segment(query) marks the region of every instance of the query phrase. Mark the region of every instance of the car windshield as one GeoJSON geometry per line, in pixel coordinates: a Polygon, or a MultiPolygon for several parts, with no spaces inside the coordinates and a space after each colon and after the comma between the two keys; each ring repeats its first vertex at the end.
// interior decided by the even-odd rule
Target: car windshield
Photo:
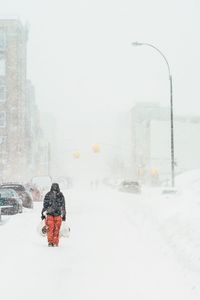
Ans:
{"type": "Polygon", "coordinates": [[[14,189],[16,191],[20,191],[18,192],[25,191],[25,188],[23,186],[19,185],[2,185],[1,188],[4,189],[14,189]]]}
{"type": "Polygon", "coordinates": [[[7,198],[11,197],[16,196],[16,194],[14,190],[10,189],[0,189],[0,198],[7,198]]]}

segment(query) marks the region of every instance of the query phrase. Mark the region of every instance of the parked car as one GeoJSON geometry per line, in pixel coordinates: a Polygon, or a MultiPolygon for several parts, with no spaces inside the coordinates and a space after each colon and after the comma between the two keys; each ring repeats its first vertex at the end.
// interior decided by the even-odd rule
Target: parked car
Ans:
{"type": "Polygon", "coordinates": [[[118,189],[121,183],[121,179],[108,178],[104,178],[102,181],[103,184],[113,189],[118,189]]]}
{"type": "Polygon", "coordinates": [[[23,207],[29,208],[33,208],[33,201],[32,197],[28,191],[25,188],[22,184],[9,183],[5,183],[0,185],[0,189],[11,189],[15,190],[18,195],[21,199],[23,204],[23,207]]]}
{"type": "Polygon", "coordinates": [[[9,189],[4,188],[0,189],[0,198],[1,214],[9,214],[7,215],[21,213],[23,212],[23,204],[21,199],[15,191],[14,189],[9,189]]]}
{"type": "Polygon", "coordinates": [[[141,187],[139,183],[140,182],[134,181],[124,181],[120,184],[119,191],[125,192],[136,193],[141,193],[141,187]]]}
{"type": "Polygon", "coordinates": [[[29,183],[25,185],[26,190],[30,193],[32,197],[34,202],[38,202],[42,200],[42,193],[36,185],[29,183]]]}
{"type": "Polygon", "coordinates": [[[41,200],[43,199],[45,195],[49,190],[51,186],[52,182],[52,178],[49,176],[39,176],[37,177],[33,177],[31,180],[31,184],[37,186],[37,187],[39,190],[41,194],[41,200]]]}
{"type": "Polygon", "coordinates": [[[37,186],[40,190],[47,191],[49,191],[50,188],[52,183],[52,178],[49,176],[39,176],[37,177],[33,177],[31,180],[32,185],[33,185],[37,186]]]}
{"type": "Polygon", "coordinates": [[[72,178],[68,177],[57,177],[59,178],[55,178],[54,177],[53,182],[57,182],[59,185],[62,191],[63,190],[64,190],[72,188],[72,178]]]}

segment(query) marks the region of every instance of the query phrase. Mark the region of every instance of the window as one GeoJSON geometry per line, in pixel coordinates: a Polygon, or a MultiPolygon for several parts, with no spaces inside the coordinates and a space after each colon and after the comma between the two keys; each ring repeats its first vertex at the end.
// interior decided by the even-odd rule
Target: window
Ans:
{"type": "Polygon", "coordinates": [[[5,76],[6,72],[6,67],[5,58],[1,58],[0,56],[0,76],[5,76]]]}
{"type": "Polygon", "coordinates": [[[4,85],[0,85],[0,102],[5,102],[6,100],[6,86],[4,85]]]}
{"type": "Polygon", "coordinates": [[[0,136],[0,146],[5,143],[6,143],[6,136],[0,136]]]}
{"type": "Polygon", "coordinates": [[[0,189],[0,192],[1,198],[4,198],[16,196],[16,192],[14,190],[8,189],[0,189]]]}
{"type": "Polygon", "coordinates": [[[2,127],[6,127],[6,113],[4,112],[0,112],[0,125],[1,129],[2,127]]]}
{"type": "Polygon", "coordinates": [[[6,36],[5,32],[0,32],[0,50],[5,50],[6,46],[6,36]]]}
{"type": "MultiPolygon", "coordinates": [[[[4,165],[6,163],[7,159],[7,136],[0,136],[0,149],[1,163],[4,165]]],[[[0,171],[1,173],[1,169],[0,171]]]]}

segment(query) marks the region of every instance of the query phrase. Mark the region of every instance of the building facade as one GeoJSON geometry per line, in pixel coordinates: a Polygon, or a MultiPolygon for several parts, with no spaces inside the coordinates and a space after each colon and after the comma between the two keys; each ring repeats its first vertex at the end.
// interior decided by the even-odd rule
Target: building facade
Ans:
{"type": "Polygon", "coordinates": [[[37,125],[37,115],[38,113],[35,108],[33,87],[27,79],[26,68],[27,70],[27,44],[28,32],[26,26],[23,26],[19,20],[11,19],[1,19],[0,22],[0,180],[19,181],[24,181],[27,176],[30,175],[29,169],[33,168],[33,164],[32,160],[35,145],[35,141],[32,139],[39,129],[39,122],[37,125]]]}
{"type": "MultiPolygon", "coordinates": [[[[171,148],[170,125],[170,109],[166,107],[161,107],[155,103],[143,103],[141,104],[137,104],[131,111],[132,120],[131,124],[132,138],[132,163],[134,171],[134,175],[137,179],[147,183],[157,184],[164,181],[170,182],[171,174],[171,148]]],[[[200,148],[200,142],[197,137],[200,129],[200,117],[174,116],[174,139],[175,161],[175,173],[178,174],[182,172],[197,168],[200,168],[200,158],[199,154],[200,148]]]]}

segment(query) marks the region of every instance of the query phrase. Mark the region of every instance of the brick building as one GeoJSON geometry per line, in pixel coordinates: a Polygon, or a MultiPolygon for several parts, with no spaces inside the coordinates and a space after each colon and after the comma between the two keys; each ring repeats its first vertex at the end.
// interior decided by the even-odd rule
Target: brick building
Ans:
{"type": "Polygon", "coordinates": [[[28,31],[26,27],[18,20],[1,19],[0,22],[0,180],[7,180],[11,181],[15,180],[25,180],[26,176],[30,175],[30,169],[33,169],[32,160],[34,148],[37,147],[31,139],[39,129],[39,120],[37,123],[37,110],[35,107],[32,85],[27,80],[26,70],[27,66],[27,59],[26,55],[28,31]]]}

